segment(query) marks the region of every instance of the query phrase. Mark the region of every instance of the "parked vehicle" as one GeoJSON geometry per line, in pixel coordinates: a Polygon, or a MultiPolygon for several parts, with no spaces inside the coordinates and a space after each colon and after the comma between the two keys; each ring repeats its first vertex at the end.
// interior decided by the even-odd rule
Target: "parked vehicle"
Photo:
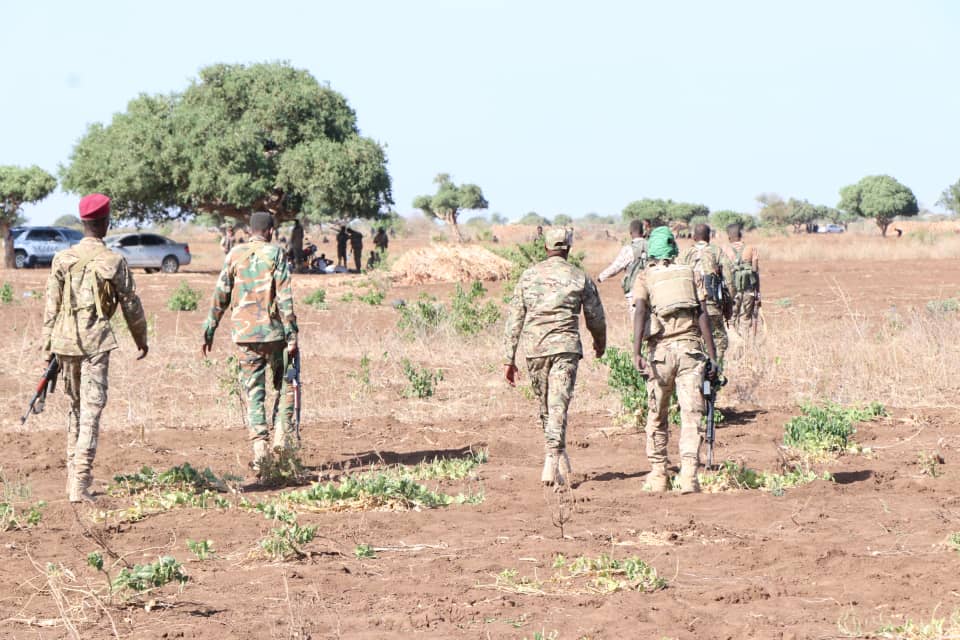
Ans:
{"type": "Polygon", "coordinates": [[[80,231],[64,227],[17,227],[12,230],[14,237],[15,263],[16,268],[32,267],[43,264],[48,265],[52,263],[53,258],[56,253],[78,243],[84,237],[80,231]]]}
{"type": "Polygon", "coordinates": [[[191,256],[188,244],[176,242],[161,235],[150,233],[129,233],[106,237],[104,241],[108,247],[126,258],[128,265],[132,268],[142,268],[148,273],[154,273],[160,271],[167,273],[176,273],[180,266],[190,264],[191,256]]]}
{"type": "Polygon", "coordinates": [[[831,224],[821,225],[817,228],[819,233],[841,233],[845,232],[844,226],[833,223],[829,223],[831,224]]]}

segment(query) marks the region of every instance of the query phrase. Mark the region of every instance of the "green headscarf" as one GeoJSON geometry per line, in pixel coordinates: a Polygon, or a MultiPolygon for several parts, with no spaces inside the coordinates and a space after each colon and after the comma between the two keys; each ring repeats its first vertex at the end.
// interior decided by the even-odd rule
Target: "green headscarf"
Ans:
{"type": "Polygon", "coordinates": [[[652,230],[648,240],[647,252],[650,257],[657,260],[674,258],[680,253],[674,237],[669,227],[665,226],[661,226],[652,230]]]}

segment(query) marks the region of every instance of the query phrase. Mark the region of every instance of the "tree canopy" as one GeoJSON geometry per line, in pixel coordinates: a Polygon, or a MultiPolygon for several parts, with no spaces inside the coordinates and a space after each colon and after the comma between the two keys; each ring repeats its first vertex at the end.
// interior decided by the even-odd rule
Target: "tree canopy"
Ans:
{"type": "Polygon", "coordinates": [[[960,215],[960,180],[945,189],[942,193],[940,198],[936,204],[943,207],[955,215],[960,215]]]}
{"type": "Polygon", "coordinates": [[[7,241],[10,227],[17,224],[20,220],[21,208],[23,204],[38,202],[47,197],[57,186],[57,178],[36,165],[26,168],[4,164],[0,169],[0,238],[4,243],[4,267],[14,268],[14,255],[13,243],[7,241]]]}
{"type": "Polygon", "coordinates": [[[565,226],[572,225],[573,221],[572,217],[566,214],[561,213],[555,216],[552,221],[554,225],[565,226]]]}
{"type": "Polygon", "coordinates": [[[738,224],[745,230],[750,230],[756,228],[757,224],[757,220],[755,216],[730,210],[721,210],[712,213],[709,217],[709,224],[719,231],[724,230],[731,224],[738,224]]]}
{"type": "Polygon", "coordinates": [[[75,146],[68,165],[60,169],[65,189],[75,192],[101,191],[113,198],[113,209],[118,217],[154,222],[200,213],[245,218],[255,210],[267,210],[283,221],[303,214],[312,219],[335,217],[375,217],[393,202],[384,149],[373,140],[359,136],[355,113],[340,93],[320,84],[307,72],[282,63],[249,65],[214,65],[201,70],[198,78],[182,93],[151,96],[143,94],[130,101],[125,112],[114,115],[109,125],[93,124],[75,146]]]}
{"type": "Polygon", "coordinates": [[[838,208],[850,215],[862,217],[874,218],[884,237],[890,224],[897,217],[909,217],[916,216],[919,210],[916,198],[912,191],[892,177],[885,175],[875,175],[865,177],[855,184],[844,187],[840,190],[841,199],[838,208]]]}
{"type": "Polygon", "coordinates": [[[547,218],[533,211],[526,214],[517,220],[515,224],[534,226],[551,226],[552,222],[547,218]]]}
{"type": "Polygon", "coordinates": [[[645,198],[629,203],[622,212],[623,219],[627,221],[637,219],[649,221],[653,224],[662,224],[668,221],[688,222],[698,216],[709,216],[709,208],[705,205],[692,203],[678,202],[671,200],[645,198]]]}
{"type": "Polygon", "coordinates": [[[458,225],[458,217],[463,210],[479,210],[488,208],[488,202],[484,197],[480,187],[474,184],[466,184],[458,185],[453,182],[449,174],[442,173],[435,176],[434,183],[438,186],[435,195],[425,195],[417,196],[413,202],[413,206],[423,211],[426,216],[443,220],[452,226],[460,243],[464,240],[458,225]]]}

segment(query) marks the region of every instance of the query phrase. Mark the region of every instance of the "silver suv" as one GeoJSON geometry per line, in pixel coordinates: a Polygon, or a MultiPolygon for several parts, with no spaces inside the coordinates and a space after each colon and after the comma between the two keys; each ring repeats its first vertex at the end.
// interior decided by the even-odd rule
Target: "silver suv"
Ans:
{"type": "Polygon", "coordinates": [[[19,227],[13,229],[14,237],[15,263],[16,268],[32,267],[43,264],[48,266],[52,261],[55,254],[80,242],[83,236],[80,231],[64,227],[19,227]]]}

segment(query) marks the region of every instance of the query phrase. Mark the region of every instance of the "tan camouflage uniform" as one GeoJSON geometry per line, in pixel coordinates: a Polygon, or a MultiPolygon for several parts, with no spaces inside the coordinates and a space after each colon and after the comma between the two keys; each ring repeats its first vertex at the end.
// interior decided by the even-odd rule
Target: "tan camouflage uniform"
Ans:
{"type": "Polygon", "coordinates": [[[240,381],[246,395],[250,438],[253,443],[255,465],[266,453],[270,435],[265,411],[267,368],[271,370],[270,384],[278,394],[275,417],[273,447],[277,449],[288,449],[296,446],[292,432],[293,390],[286,382],[284,357],[288,346],[296,346],[298,330],[294,312],[291,279],[281,248],[265,241],[263,237],[253,236],[249,242],[234,247],[227,256],[215,289],[210,310],[204,325],[204,340],[209,345],[227,308],[231,306],[232,338],[239,350],[240,381]]]}
{"type": "MultiPolygon", "coordinates": [[[[646,425],[646,452],[652,469],[648,485],[654,477],[665,480],[668,461],[668,414],[671,395],[676,389],[681,415],[679,449],[681,460],[681,481],[685,474],[695,480],[699,462],[699,449],[701,441],[700,427],[703,408],[701,385],[707,360],[702,343],[698,322],[699,308],[682,309],[666,317],[657,317],[658,322],[651,321],[651,325],[660,325],[648,339],[648,361],[652,374],[647,384],[649,410],[646,425]]],[[[639,280],[635,289],[636,301],[646,301],[647,308],[651,309],[650,296],[646,281],[639,280]]],[[[647,268],[647,276],[666,267],[657,264],[647,268]]],[[[693,279],[692,268],[689,272],[693,279]]]]}
{"type": "Polygon", "coordinates": [[[42,341],[45,355],[56,354],[60,363],[65,392],[71,401],[67,421],[67,488],[71,502],[89,498],[88,490],[92,482],[92,466],[96,453],[101,413],[107,401],[109,360],[110,352],[118,346],[110,321],[110,316],[119,304],[136,346],[142,350],[147,344],[147,324],[131,273],[124,258],[107,249],[102,240],[86,237],[76,245],[55,255],[47,281],[42,341]]]}
{"type": "MultiPolygon", "coordinates": [[[[756,306],[757,290],[740,291],[732,288],[734,303],[732,321],[738,333],[744,336],[749,334],[752,329],[756,306]]],[[[724,252],[731,265],[731,270],[739,262],[750,265],[754,274],[759,274],[759,255],[757,249],[746,245],[742,240],[731,244],[726,247],[724,252]],[[740,259],[736,258],[739,253],[740,259]]],[[[730,284],[733,286],[733,279],[730,284]]]]}
{"type": "MultiPolygon", "coordinates": [[[[611,264],[598,275],[597,280],[600,283],[622,272],[629,272],[630,267],[638,253],[642,254],[646,254],[646,239],[641,237],[631,239],[631,242],[623,246],[611,264]]],[[[632,288],[624,294],[630,320],[632,321],[634,311],[633,292],[632,288]]],[[[639,272],[637,276],[639,278],[641,274],[639,272]]]]}
{"type": "Polygon", "coordinates": [[[719,305],[707,295],[703,279],[696,266],[699,261],[703,272],[715,271],[720,273],[729,290],[732,275],[730,263],[724,254],[715,246],[703,241],[698,241],[681,254],[677,260],[677,264],[685,264],[694,268],[695,272],[698,295],[705,300],[713,337],[718,363],[722,364],[729,342],[726,327],[726,321],[719,305]]]}
{"type": "Polygon", "coordinates": [[[521,335],[532,387],[539,400],[540,424],[544,432],[548,455],[560,456],[565,450],[567,412],[574,388],[578,363],[583,354],[579,331],[579,314],[583,311],[587,327],[596,343],[605,344],[606,332],[604,310],[595,285],[585,273],[561,257],[550,257],[526,270],[521,276],[515,288],[508,309],[506,321],[504,363],[513,366],[521,335]]]}

